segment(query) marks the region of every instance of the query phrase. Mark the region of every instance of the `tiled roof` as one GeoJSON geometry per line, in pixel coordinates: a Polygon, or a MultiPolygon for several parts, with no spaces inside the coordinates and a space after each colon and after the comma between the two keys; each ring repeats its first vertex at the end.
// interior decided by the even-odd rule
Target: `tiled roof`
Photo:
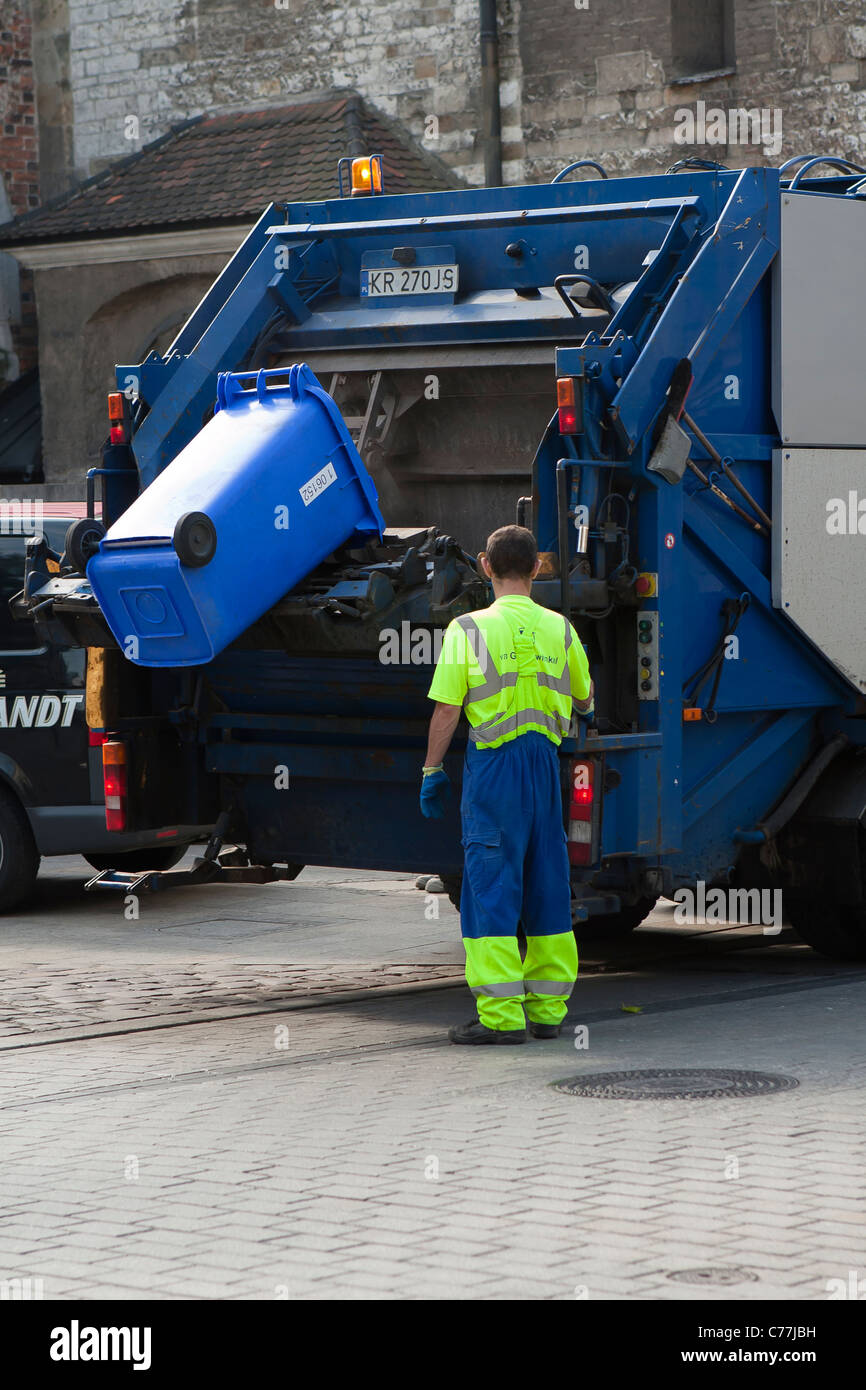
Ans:
{"type": "Polygon", "coordinates": [[[337,195],[337,159],[346,154],[381,153],[386,193],[433,191],[460,186],[461,180],[446,164],[411,138],[404,130],[353,92],[342,91],[277,108],[198,117],[172,128],[165,136],[78,186],[71,193],[0,228],[0,244],[87,238],[256,219],[271,201],[319,200],[337,195]]]}

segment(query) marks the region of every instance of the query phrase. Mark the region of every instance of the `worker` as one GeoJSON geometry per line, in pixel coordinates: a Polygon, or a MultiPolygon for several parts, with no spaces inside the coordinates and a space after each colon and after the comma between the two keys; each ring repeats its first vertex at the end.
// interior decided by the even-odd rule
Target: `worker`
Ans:
{"type": "Polygon", "coordinates": [[[593,715],[593,688],[584,649],[571,623],[559,613],[537,605],[529,595],[541,561],[531,531],[510,524],[493,531],[478,562],[493,587],[494,603],[449,623],[428,695],[435,701],[420,794],[423,815],[438,818],[444,815],[451,785],[442,763],[464,709],[469,723],[461,806],[464,871],[460,907],[467,982],[476,998],[477,1018],[448,1030],[451,1042],[464,1045],[524,1043],[528,1032],[537,1039],[558,1037],[577,974],[577,952],[571,920],[569,864],[564,826],[558,747],[575,714],[588,720],[593,715]],[[526,935],[525,960],[521,960],[517,931],[521,921],[526,935]]]}

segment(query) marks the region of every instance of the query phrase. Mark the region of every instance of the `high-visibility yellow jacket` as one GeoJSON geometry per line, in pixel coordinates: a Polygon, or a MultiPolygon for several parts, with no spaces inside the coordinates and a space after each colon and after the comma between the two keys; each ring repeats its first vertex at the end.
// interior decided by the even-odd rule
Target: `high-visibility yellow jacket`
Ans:
{"type": "Polygon", "coordinates": [[[586,700],[591,689],[586,653],[571,623],[560,614],[537,605],[530,597],[506,594],[489,607],[453,620],[446,630],[439,659],[428,694],[434,701],[464,707],[470,726],[470,739],[480,748],[494,748],[530,730],[540,732],[558,745],[569,730],[574,700],[586,700]]]}

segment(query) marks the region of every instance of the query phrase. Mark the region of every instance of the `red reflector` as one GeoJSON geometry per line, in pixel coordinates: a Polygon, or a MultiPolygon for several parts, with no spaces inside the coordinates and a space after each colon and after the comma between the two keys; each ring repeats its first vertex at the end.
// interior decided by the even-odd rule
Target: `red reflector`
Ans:
{"type": "Polygon", "coordinates": [[[104,743],[106,736],[105,731],[91,729],[89,732],[89,747],[100,747],[104,743]]]}
{"type": "Polygon", "coordinates": [[[110,429],[110,440],[111,444],[123,444],[127,442],[125,428],[121,425],[112,425],[110,429]]]}
{"type": "Polygon", "coordinates": [[[178,833],[177,828],[171,828],[157,832],[157,839],[168,838],[176,838],[178,833]]]}
{"type": "Polygon", "coordinates": [[[593,813],[595,764],[593,760],[572,762],[572,784],[569,806],[569,821],[567,829],[567,846],[569,862],[576,865],[587,865],[593,863],[593,813]]]}
{"type": "Polygon", "coordinates": [[[560,407],[558,411],[559,432],[562,434],[575,433],[579,432],[578,427],[578,420],[576,412],[572,407],[560,407]]]}
{"type": "Polygon", "coordinates": [[[569,811],[569,816],[572,821],[589,821],[592,816],[592,807],[594,796],[594,765],[592,761],[575,761],[572,765],[572,786],[569,811]]]}

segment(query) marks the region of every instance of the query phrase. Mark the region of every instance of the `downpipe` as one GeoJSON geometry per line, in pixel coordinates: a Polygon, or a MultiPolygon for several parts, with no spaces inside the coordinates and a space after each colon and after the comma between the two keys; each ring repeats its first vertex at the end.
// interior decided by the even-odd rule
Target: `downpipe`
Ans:
{"type": "Polygon", "coordinates": [[[499,50],[496,0],[480,0],[481,103],[481,125],[484,160],[485,186],[499,188],[502,184],[501,116],[499,85],[499,50]]]}

